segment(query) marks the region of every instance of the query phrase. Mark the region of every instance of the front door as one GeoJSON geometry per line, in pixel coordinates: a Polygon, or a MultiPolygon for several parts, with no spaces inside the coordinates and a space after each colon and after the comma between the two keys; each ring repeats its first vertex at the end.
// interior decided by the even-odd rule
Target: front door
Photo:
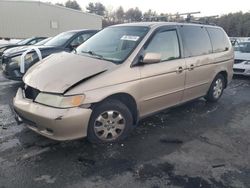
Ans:
{"type": "Polygon", "coordinates": [[[141,93],[142,95],[140,103],[140,107],[141,115],[144,116],[148,114],[153,113],[168,107],[179,103],[182,99],[183,94],[184,90],[185,76],[185,61],[181,58],[179,41],[177,31],[174,27],[173,29],[162,29],[155,33],[151,40],[145,48],[144,46],[144,54],[149,53],[157,53],[161,54],[161,62],[153,64],[145,64],[140,67],[141,77],[141,93]]]}

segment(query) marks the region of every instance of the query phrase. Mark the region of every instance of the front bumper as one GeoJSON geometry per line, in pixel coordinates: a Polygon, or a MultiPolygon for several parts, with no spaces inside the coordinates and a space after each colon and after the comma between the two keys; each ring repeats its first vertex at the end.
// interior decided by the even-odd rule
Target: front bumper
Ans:
{"type": "Polygon", "coordinates": [[[234,68],[233,71],[234,75],[239,75],[250,76],[250,69],[235,68],[234,68]]]}
{"type": "Polygon", "coordinates": [[[249,60],[238,60],[236,59],[234,64],[233,67],[233,72],[235,75],[239,75],[250,76],[250,65],[248,61],[249,60]]]}
{"type": "Polygon", "coordinates": [[[10,65],[10,61],[9,57],[3,56],[2,55],[1,64],[1,69],[3,70],[3,74],[5,78],[18,81],[22,81],[23,74],[21,73],[20,72],[20,67],[17,65],[13,65],[15,66],[10,65]]]}
{"type": "Polygon", "coordinates": [[[92,110],[90,109],[78,108],[60,109],[46,106],[36,103],[31,100],[25,98],[23,92],[22,88],[19,88],[15,97],[13,101],[15,110],[18,116],[18,119],[23,121],[30,129],[42,135],[51,139],[63,141],[61,140],[71,140],[81,138],[87,136],[87,132],[88,124],[91,114],[92,110]]]}
{"type": "Polygon", "coordinates": [[[3,73],[4,77],[11,80],[22,81],[23,73],[22,75],[18,69],[12,69],[8,68],[5,64],[2,64],[1,68],[3,71],[3,73]]]}

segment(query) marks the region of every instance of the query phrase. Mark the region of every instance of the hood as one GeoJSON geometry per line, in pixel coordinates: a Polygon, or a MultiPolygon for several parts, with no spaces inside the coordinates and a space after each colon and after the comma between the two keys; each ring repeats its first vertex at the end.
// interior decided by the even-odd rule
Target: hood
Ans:
{"type": "Polygon", "coordinates": [[[41,51],[49,50],[53,51],[55,50],[56,52],[59,48],[58,47],[48,46],[19,46],[21,47],[17,47],[9,49],[4,52],[4,55],[10,57],[22,55],[25,51],[33,47],[35,47],[39,49],[41,51]]]}
{"type": "Polygon", "coordinates": [[[4,45],[0,45],[0,49],[1,48],[13,47],[20,46],[18,44],[2,44],[4,45]]]}
{"type": "Polygon", "coordinates": [[[61,94],[65,92],[70,88],[82,82],[87,80],[87,79],[97,75],[117,65],[110,62],[102,60],[92,58],[78,55],[70,53],[63,52],[61,53],[52,55],[33,66],[28,70],[23,79],[25,84],[44,92],[57,93],[61,94]]]}
{"type": "Polygon", "coordinates": [[[244,53],[239,51],[235,51],[235,59],[238,60],[250,60],[250,53],[244,53]]]}
{"type": "Polygon", "coordinates": [[[5,53],[6,55],[10,55],[9,54],[17,52],[21,50],[25,50],[26,48],[26,50],[31,46],[19,46],[15,47],[5,50],[4,54],[5,53]]]}

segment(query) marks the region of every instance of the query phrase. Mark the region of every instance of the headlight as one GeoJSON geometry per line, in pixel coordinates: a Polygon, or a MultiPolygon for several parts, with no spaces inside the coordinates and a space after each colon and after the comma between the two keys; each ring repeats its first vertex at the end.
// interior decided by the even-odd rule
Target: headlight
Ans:
{"type": "Polygon", "coordinates": [[[35,54],[34,53],[30,53],[26,55],[25,58],[25,63],[29,63],[33,62],[35,54]]]}
{"type": "Polygon", "coordinates": [[[21,56],[17,56],[10,59],[10,64],[16,64],[20,65],[21,61],[21,56]]]}
{"type": "Polygon", "coordinates": [[[246,65],[250,65],[250,61],[246,61],[245,63],[246,65]]]}
{"type": "Polygon", "coordinates": [[[0,53],[3,53],[4,52],[6,48],[0,48],[0,53]]]}
{"type": "MultiPolygon", "coordinates": [[[[33,53],[29,53],[31,54],[27,54],[25,57],[25,64],[28,63],[34,62],[33,61],[35,57],[35,54],[33,53]]],[[[11,58],[10,62],[12,63],[10,64],[18,64],[20,67],[21,61],[21,56],[17,56],[12,58],[11,58]]]]}
{"type": "Polygon", "coordinates": [[[50,106],[58,108],[68,108],[77,107],[83,104],[83,102],[85,98],[85,96],[83,95],[65,96],[53,94],[43,93],[38,93],[40,94],[36,97],[35,102],[50,106]]]}

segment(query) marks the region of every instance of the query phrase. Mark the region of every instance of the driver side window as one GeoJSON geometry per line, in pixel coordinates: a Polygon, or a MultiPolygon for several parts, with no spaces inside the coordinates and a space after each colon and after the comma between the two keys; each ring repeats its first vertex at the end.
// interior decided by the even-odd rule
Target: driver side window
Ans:
{"type": "Polygon", "coordinates": [[[29,45],[33,45],[37,43],[37,40],[35,39],[31,41],[27,44],[29,45]]]}
{"type": "Polygon", "coordinates": [[[92,33],[87,33],[80,35],[73,40],[70,44],[70,47],[75,48],[82,44],[83,43],[93,35],[92,33]]]}
{"type": "Polygon", "coordinates": [[[144,53],[156,53],[161,54],[161,61],[165,61],[179,58],[180,56],[179,44],[177,34],[178,33],[174,30],[169,30],[167,31],[161,31],[155,34],[153,38],[148,45],[145,50],[144,53]]]}

